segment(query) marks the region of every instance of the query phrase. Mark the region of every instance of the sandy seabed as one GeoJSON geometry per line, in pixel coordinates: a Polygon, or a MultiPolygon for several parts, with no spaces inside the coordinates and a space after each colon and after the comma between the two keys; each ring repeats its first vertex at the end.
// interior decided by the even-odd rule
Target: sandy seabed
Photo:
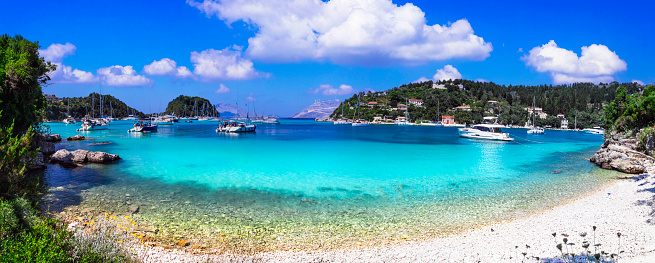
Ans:
{"type": "MultiPolygon", "coordinates": [[[[567,235],[568,242],[576,244],[568,247],[568,252],[581,253],[584,239],[590,242],[589,250],[594,251],[594,242],[601,245],[595,248],[599,251],[618,254],[618,262],[655,262],[655,176],[652,170],[650,174],[621,179],[598,191],[568,203],[528,217],[508,222],[491,225],[447,237],[424,241],[414,241],[392,246],[368,248],[314,252],[295,251],[262,253],[247,257],[231,255],[212,255],[210,251],[195,251],[167,250],[160,247],[148,248],[138,251],[139,257],[146,262],[566,262],[561,259],[562,254],[556,246],[567,235]],[[587,233],[585,237],[580,236],[583,232],[587,233]]],[[[562,250],[567,251],[566,245],[562,250]]]]}

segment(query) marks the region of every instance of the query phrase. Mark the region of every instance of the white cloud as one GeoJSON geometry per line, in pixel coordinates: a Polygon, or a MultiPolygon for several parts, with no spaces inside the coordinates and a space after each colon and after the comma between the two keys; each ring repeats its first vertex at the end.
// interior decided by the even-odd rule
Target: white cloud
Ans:
{"type": "Polygon", "coordinates": [[[225,86],[225,85],[221,83],[219,86],[219,89],[215,90],[215,93],[221,94],[230,93],[231,91],[230,89],[225,86]]]}
{"type": "Polygon", "coordinates": [[[64,57],[70,55],[74,55],[76,50],[76,46],[70,43],[62,44],[54,43],[47,47],[49,48],[39,50],[39,54],[43,57],[45,61],[49,61],[53,63],[61,63],[64,57]]]}
{"type": "Polygon", "coordinates": [[[160,76],[174,76],[180,78],[194,77],[189,69],[183,66],[178,67],[175,61],[168,58],[164,58],[158,61],[156,60],[149,64],[144,66],[144,72],[149,75],[160,76]]]}
{"type": "Polygon", "coordinates": [[[645,86],[645,83],[643,81],[639,80],[635,80],[637,79],[631,81],[634,83],[636,83],[642,86],[645,86]]]}
{"type": "Polygon", "coordinates": [[[456,68],[451,65],[445,65],[443,69],[438,69],[436,73],[433,77],[434,81],[445,80],[451,80],[460,79],[463,77],[462,76],[456,68]]]}
{"type": "Polygon", "coordinates": [[[142,75],[138,75],[132,66],[126,66],[114,65],[116,66],[107,67],[98,69],[97,73],[102,79],[104,84],[111,86],[146,86],[152,84],[152,80],[142,75]]]}
{"type": "Polygon", "coordinates": [[[195,51],[191,53],[191,62],[194,63],[194,74],[201,77],[205,80],[239,80],[256,78],[265,75],[256,71],[253,66],[253,62],[247,59],[241,57],[241,47],[235,45],[234,47],[221,50],[208,49],[199,53],[195,51]]]}
{"type": "Polygon", "coordinates": [[[415,81],[411,83],[420,83],[430,81],[430,79],[429,79],[424,76],[421,77],[415,81]]]}
{"type": "Polygon", "coordinates": [[[561,84],[577,82],[590,82],[597,83],[602,82],[606,83],[614,80],[612,75],[618,72],[627,70],[627,66],[626,62],[620,59],[616,53],[611,51],[604,45],[593,44],[589,46],[585,46],[581,48],[581,56],[579,57],[575,52],[558,47],[552,39],[549,43],[541,46],[535,47],[527,54],[521,58],[527,66],[530,66],[538,72],[546,72],[550,73],[552,79],[555,84],[561,84]]]}
{"type": "Polygon", "coordinates": [[[92,73],[73,68],[62,63],[64,57],[75,54],[76,46],[70,43],[62,44],[54,43],[47,47],[49,48],[39,50],[39,54],[43,57],[45,61],[48,61],[56,65],[56,70],[53,72],[47,73],[53,83],[85,84],[96,82],[97,78],[92,73]]]}
{"type": "Polygon", "coordinates": [[[333,88],[330,84],[324,84],[319,86],[319,88],[313,89],[309,88],[308,93],[313,94],[321,93],[322,95],[329,96],[337,96],[344,95],[353,94],[357,92],[357,90],[353,89],[352,86],[347,85],[343,84],[341,85],[337,88],[333,88]]]}
{"type": "Polygon", "coordinates": [[[249,95],[246,99],[246,101],[256,101],[256,98],[255,98],[253,93],[249,93],[249,95]]]}
{"type": "Polygon", "coordinates": [[[229,24],[240,20],[256,28],[255,36],[250,38],[246,54],[252,58],[271,62],[312,61],[322,61],[327,60],[341,64],[372,64],[402,62],[411,64],[451,59],[485,60],[493,49],[491,45],[475,34],[469,22],[463,19],[444,25],[427,25],[424,11],[410,3],[400,6],[394,4],[389,0],[333,0],[326,2],[318,0],[221,0],[205,0],[201,2],[187,0],[188,4],[211,16],[215,16],[229,24]]]}

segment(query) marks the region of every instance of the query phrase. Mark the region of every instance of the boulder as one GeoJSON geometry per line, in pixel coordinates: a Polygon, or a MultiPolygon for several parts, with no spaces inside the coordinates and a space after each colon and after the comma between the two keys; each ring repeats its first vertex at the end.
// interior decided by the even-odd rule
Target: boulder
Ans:
{"type": "Polygon", "coordinates": [[[54,143],[45,141],[38,141],[39,152],[43,153],[45,155],[51,155],[51,154],[55,153],[55,147],[54,143]]]}
{"type": "Polygon", "coordinates": [[[89,152],[87,155],[88,162],[97,163],[108,163],[116,161],[120,159],[118,155],[106,153],[107,152],[89,152]]]}
{"type": "Polygon", "coordinates": [[[77,166],[72,161],[73,156],[70,152],[64,149],[63,149],[54,153],[50,158],[50,162],[54,163],[58,163],[66,167],[73,167],[77,166]]]}
{"type": "Polygon", "coordinates": [[[28,158],[27,163],[28,163],[28,167],[26,167],[30,170],[41,170],[46,168],[45,159],[45,157],[43,153],[41,152],[37,152],[37,154],[35,158],[28,158]]]}
{"type": "Polygon", "coordinates": [[[178,246],[187,246],[191,243],[190,242],[183,240],[179,240],[174,243],[178,246]]]}
{"type": "Polygon", "coordinates": [[[41,139],[46,142],[58,142],[62,140],[60,134],[41,134],[41,139]]]}
{"type": "Polygon", "coordinates": [[[77,150],[72,152],[71,151],[72,157],[72,162],[77,163],[83,163],[87,162],[87,155],[89,152],[90,151],[82,150],[77,150]]]}
{"type": "Polygon", "coordinates": [[[74,135],[76,136],[68,137],[67,139],[68,141],[72,141],[83,140],[85,139],[85,137],[81,135],[74,135]]]}
{"type": "Polygon", "coordinates": [[[655,158],[636,150],[640,148],[637,147],[638,141],[633,138],[617,132],[611,132],[605,137],[605,141],[599,150],[590,158],[590,162],[592,162],[604,169],[612,169],[626,173],[637,174],[648,172],[649,169],[652,170],[655,163],[655,158]]]}

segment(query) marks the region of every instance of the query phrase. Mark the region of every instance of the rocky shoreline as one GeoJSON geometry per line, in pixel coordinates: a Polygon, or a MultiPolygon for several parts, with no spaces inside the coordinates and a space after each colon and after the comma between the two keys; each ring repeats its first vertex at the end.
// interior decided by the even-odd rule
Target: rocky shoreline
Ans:
{"type": "Polygon", "coordinates": [[[599,150],[590,158],[590,162],[594,163],[604,169],[616,170],[624,173],[637,174],[647,173],[651,174],[655,174],[655,158],[647,154],[655,152],[655,136],[649,134],[643,129],[634,136],[627,134],[613,131],[605,136],[605,141],[599,150]],[[639,140],[636,138],[643,138],[643,140],[639,140]]]}

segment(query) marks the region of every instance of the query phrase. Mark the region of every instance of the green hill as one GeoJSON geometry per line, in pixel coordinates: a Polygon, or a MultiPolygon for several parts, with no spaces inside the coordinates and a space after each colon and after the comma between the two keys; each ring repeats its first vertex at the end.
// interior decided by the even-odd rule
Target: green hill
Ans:
{"type": "MultiPolygon", "coordinates": [[[[49,101],[46,110],[46,118],[50,120],[61,120],[67,117],[67,107],[70,99],[70,115],[76,118],[81,118],[88,114],[89,116],[100,116],[100,94],[94,92],[85,97],[65,97],[60,101],[49,101]]],[[[131,107],[130,107],[120,100],[110,95],[102,95],[103,105],[102,113],[105,117],[111,115],[111,110],[113,107],[113,117],[118,118],[126,117],[129,115],[145,116],[145,114],[131,107]]]]}

